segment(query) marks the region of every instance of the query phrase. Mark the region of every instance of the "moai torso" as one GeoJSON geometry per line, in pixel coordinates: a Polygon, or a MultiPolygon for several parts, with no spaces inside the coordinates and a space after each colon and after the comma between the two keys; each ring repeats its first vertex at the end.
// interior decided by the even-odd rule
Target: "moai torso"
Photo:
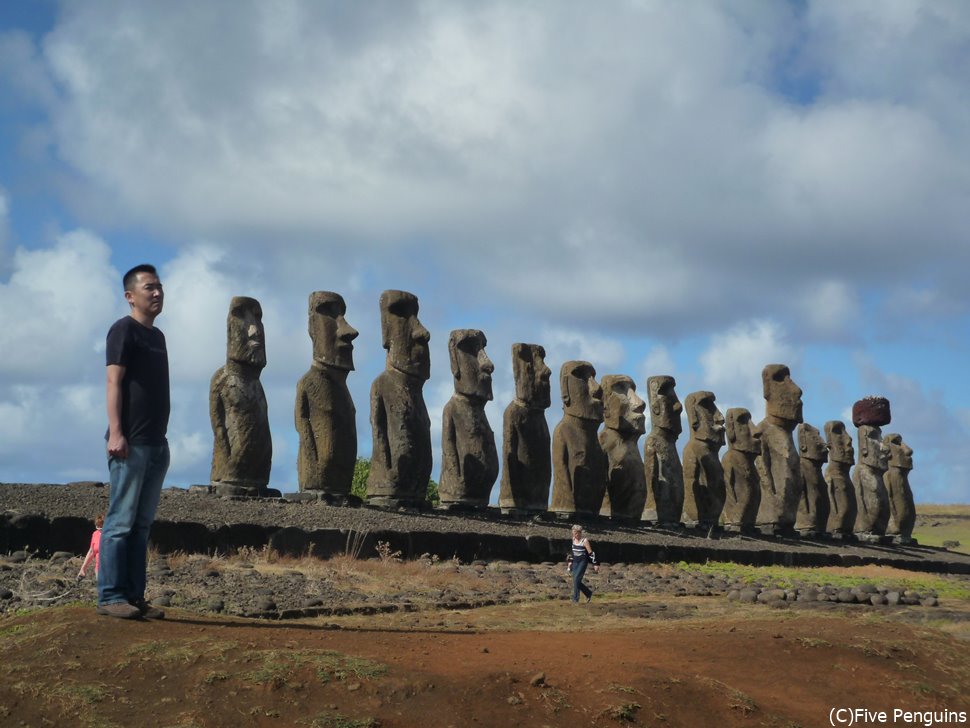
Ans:
{"type": "Polygon", "coordinates": [[[828,460],[828,449],[818,430],[812,426],[804,423],[798,427],[798,438],[802,484],[802,489],[795,526],[798,531],[807,534],[819,534],[826,532],[830,508],[826,484],[822,472],[822,465],[828,460]]]}
{"type": "Polygon", "coordinates": [[[492,399],[491,374],[495,369],[485,353],[486,337],[480,330],[464,329],[452,331],[449,340],[449,350],[456,392],[443,409],[442,446],[443,455],[439,493],[442,505],[464,505],[483,508],[487,506],[490,493],[498,473],[499,467],[494,435],[485,413],[485,403],[492,399]]]}
{"type": "Polygon", "coordinates": [[[743,408],[733,408],[728,410],[726,418],[726,429],[728,448],[721,461],[725,484],[725,503],[723,512],[725,525],[741,529],[749,529],[754,527],[759,509],[761,496],[760,479],[755,462],[756,458],[760,452],[760,431],[752,424],[750,412],[743,408]]]}
{"type": "Polygon", "coordinates": [[[903,541],[910,540],[915,523],[916,514],[913,494],[909,482],[909,474],[913,467],[913,450],[904,442],[899,434],[892,433],[885,436],[884,441],[890,450],[888,469],[884,476],[890,504],[891,518],[887,533],[900,536],[903,541]]]}
{"type": "Polygon", "coordinates": [[[353,365],[353,341],[359,334],[345,321],[346,304],[339,294],[326,291],[310,293],[308,311],[308,329],[313,346],[313,365],[298,383],[294,416],[299,439],[297,470],[300,491],[347,497],[351,490],[357,451],[356,410],[346,382],[353,365]]]}
{"type": "Polygon", "coordinates": [[[516,385],[516,397],[505,410],[503,420],[503,464],[499,503],[500,508],[535,512],[545,511],[548,506],[552,473],[551,439],[544,411],[550,406],[550,371],[544,362],[545,351],[540,345],[517,343],[512,346],[513,371],[516,385]]]}
{"type": "Polygon", "coordinates": [[[227,364],[215,372],[210,383],[210,417],[214,438],[211,481],[218,494],[255,497],[264,494],[269,481],[272,456],[272,443],[268,419],[267,403],[259,375],[266,362],[264,333],[261,318],[261,307],[255,299],[235,296],[231,302],[227,325],[227,364]]]}
{"type": "Polygon", "coordinates": [[[640,521],[646,502],[646,484],[643,461],[639,448],[638,441],[645,429],[645,402],[637,395],[634,380],[624,375],[609,375],[602,378],[601,383],[603,391],[605,427],[599,435],[600,444],[607,457],[608,466],[606,495],[601,509],[617,521],[640,521]]]}
{"type": "Polygon", "coordinates": [[[607,459],[598,440],[597,431],[602,420],[602,392],[595,378],[595,370],[588,362],[570,361],[563,364],[560,380],[565,414],[553,433],[553,487],[550,511],[563,514],[598,515],[606,490],[607,459]]]}
{"type": "Polygon", "coordinates": [[[428,352],[429,333],[417,319],[418,301],[414,295],[403,291],[385,291],[380,299],[383,347],[388,351],[386,369],[375,380],[371,389],[371,422],[373,438],[372,461],[367,483],[368,502],[382,506],[426,506],[428,485],[433,464],[429,417],[423,396],[424,382],[430,377],[430,360],[428,352]]]}
{"type": "Polygon", "coordinates": [[[715,397],[712,392],[702,391],[689,394],[685,403],[691,434],[683,455],[684,491],[684,522],[707,529],[717,527],[725,502],[725,487],[723,469],[718,456],[719,450],[724,441],[724,418],[715,405],[715,397]]]}
{"type": "Polygon", "coordinates": [[[839,421],[828,421],[825,427],[829,456],[829,462],[825,470],[825,478],[829,499],[830,510],[826,530],[833,534],[848,535],[854,532],[857,513],[857,506],[854,487],[849,473],[854,462],[854,450],[851,437],[846,430],[844,424],[839,421]]]}
{"type": "Polygon", "coordinates": [[[781,531],[791,530],[795,524],[802,481],[798,451],[794,443],[792,433],[796,425],[802,421],[801,389],[791,380],[788,366],[772,364],[765,367],[762,374],[767,413],[765,418],[760,424],[762,453],[756,461],[761,481],[761,501],[757,521],[758,525],[781,531]]]}
{"type": "Polygon", "coordinates": [[[643,519],[667,527],[680,524],[684,503],[684,478],[680,457],[676,447],[676,441],[682,430],[681,418],[682,406],[675,392],[676,383],[673,377],[662,375],[648,378],[648,396],[652,425],[652,430],[645,440],[643,459],[647,496],[643,519]]]}
{"type": "Polygon", "coordinates": [[[853,482],[858,508],[858,512],[854,532],[862,534],[884,535],[888,526],[890,511],[888,495],[884,481],[884,475],[887,469],[888,448],[882,443],[880,427],[871,425],[861,425],[858,429],[858,438],[859,460],[853,472],[853,482]]]}

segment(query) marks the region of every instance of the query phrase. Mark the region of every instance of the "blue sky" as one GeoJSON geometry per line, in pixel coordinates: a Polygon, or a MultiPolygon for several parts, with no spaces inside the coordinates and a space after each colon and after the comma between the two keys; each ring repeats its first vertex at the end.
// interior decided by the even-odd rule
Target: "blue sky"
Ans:
{"type": "Polygon", "coordinates": [[[766,363],[787,362],[804,393],[806,422],[846,419],[853,401],[874,393],[891,398],[893,424],[915,450],[914,491],[920,502],[968,502],[970,302],[966,280],[970,252],[970,6],[962,2],[888,1],[760,3],[583,2],[280,2],[61,3],[12,0],[0,9],[0,481],[29,482],[104,478],[103,345],[108,326],[126,312],[118,277],[131,265],[148,260],[159,266],[168,296],[159,324],[168,337],[173,379],[171,484],[207,483],[212,439],[207,412],[208,380],[225,358],[225,318],[232,295],[251,295],[262,301],[270,361],[263,375],[274,440],[273,486],[295,491],[294,385],[311,363],[305,304],[311,290],[333,290],[345,295],[350,323],[360,331],[350,385],[357,407],[361,455],[369,454],[368,387],[383,366],[377,298],[386,287],[413,291],[432,337],[432,378],[424,388],[438,442],[441,409],[452,392],[446,342],[451,328],[483,328],[495,366],[495,400],[486,408],[497,435],[512,392],[510,346],[517,340],[544,344],[554,373],[566,359],[589,359],[601,374],[628,373],[641,387],[651,374],[674,374],[682,400],[691,390],[712,389],[722,410],[740,405],[763,417],[760,371],[766,363]]]}

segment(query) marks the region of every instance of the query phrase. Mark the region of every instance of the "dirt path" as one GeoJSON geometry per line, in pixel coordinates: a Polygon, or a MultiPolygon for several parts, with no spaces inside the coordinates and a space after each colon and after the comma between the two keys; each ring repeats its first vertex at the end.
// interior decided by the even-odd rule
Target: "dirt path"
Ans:
{"type": "MultiPolygon", "coordinates": [[[[416,726],[615,725],[708,726],[826,726],[831,707],[879,710],[970,711],[970,661],[966,643],[943,632],[874,616],[840,611],[824,614],[735,606],[710,598],[696,600],[696,617],[663,618],[647,600],[606,599],[589,607],[553,602],[453,612],[432,612],[281,623],[212,617],[175,609],[164,622],[119,622],[96,616],[91,606],[56,608],[0,619],[0,725],[151,726],[416,726]],[[513,624],[532,624],[532,630],[510,629],[513,624]]],[[[899,720],[892,725],[918,724],[899,720]]]]}

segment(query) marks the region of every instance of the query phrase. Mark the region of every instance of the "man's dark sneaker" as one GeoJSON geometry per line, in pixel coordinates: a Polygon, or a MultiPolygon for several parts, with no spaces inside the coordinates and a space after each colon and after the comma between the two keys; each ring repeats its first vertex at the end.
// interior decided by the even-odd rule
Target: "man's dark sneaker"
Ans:
{"type": "Polygon", "coordinates": [[[99,605],[96,610],[97,614],[123,619],[135,619],[142,615],[141,611],[135,606],[125,602],[120,602],[104,605],[99,605]]]}
{"type": "Polygon", "coordinates": [[[160,620],[165,618],[165,612],[159,608],[149,604],[146,600],[143,599],[132,603],[129,605],[136,609],[141,617],[152,620],[160,620]]]}
{"type": "Polygon", "coordinates": [[[586,598],[586,603],[592,602],[591,601],[594,589],[590,587],[590,591],[587,597],[586,598]]]}

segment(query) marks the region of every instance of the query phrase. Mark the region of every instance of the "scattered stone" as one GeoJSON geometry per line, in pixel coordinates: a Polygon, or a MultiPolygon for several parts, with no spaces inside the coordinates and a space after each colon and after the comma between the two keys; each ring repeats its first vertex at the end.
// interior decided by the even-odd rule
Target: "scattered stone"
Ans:
{"type": "Polygon", "coordinates": [[[10,589],[4,588],[0,588],[0,600],[6,601],[13,597],[13,593],[10,589]]]}
{"type": "Polygon", "coordinates": [[[935,597],[927,597],[922,599],[920,603],[922,606],[933,607],[939,606],[939,600],[935,597]]]}
{"type": "Polygon", "coordinates": [[[205,610],[218,613],[223,611],[225,606],[223,600],[219,599],[210,599],[206,604],[205,610]]]}
{"type": "Polygon", "coordinates": [[[544,672],[540,672],[532,677],[530,681],[530,685],[534,687],[538,687],[545,684],[546,677],[544,672]]]}

